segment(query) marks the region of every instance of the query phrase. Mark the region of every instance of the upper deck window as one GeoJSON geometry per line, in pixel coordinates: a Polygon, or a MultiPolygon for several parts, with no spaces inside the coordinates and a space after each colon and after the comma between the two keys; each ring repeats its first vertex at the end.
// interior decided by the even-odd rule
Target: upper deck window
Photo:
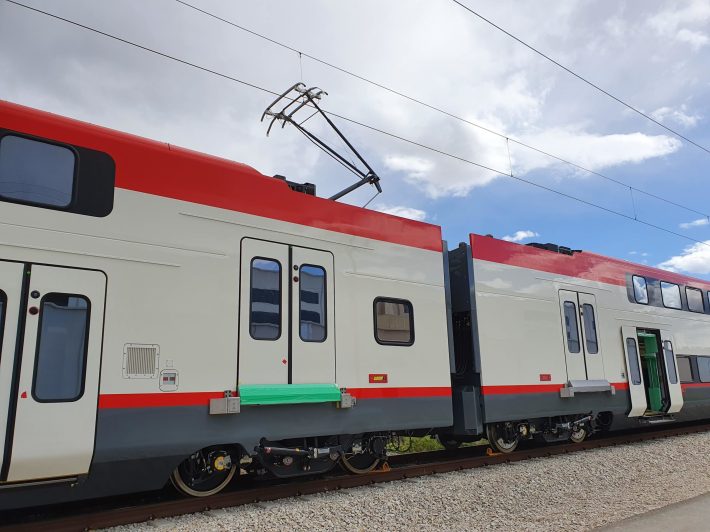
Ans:
{"type": "Polygon", "coordinates": [[[643,304],[648,304],[649,300],[648,299],[647,283],[645,278],[640,276],[633,276],[632,279],[634,292],[635,302],[643,304]]]}
{"type": "Polygon", "coordinates": [[[0,197],[38,205],[63,208],[72,204],[76,159],[74,152],[65,147],[11,135],[0,137],[0,197]]]}
{"type": "Polygon", "coordinates": [[[686,287],[686,294],[688,305],[689,311],[703,313],[704,311],[703,298],[701,290],[693,288],[686,287]]]}
{"type": "Polygon", "coordinates": [[[682,307],[681,301],[680,290],[679,286],[676,284],[661,281],[661,288],[662,298],[664,306],[668,308],[681,309],[682,307]]]}

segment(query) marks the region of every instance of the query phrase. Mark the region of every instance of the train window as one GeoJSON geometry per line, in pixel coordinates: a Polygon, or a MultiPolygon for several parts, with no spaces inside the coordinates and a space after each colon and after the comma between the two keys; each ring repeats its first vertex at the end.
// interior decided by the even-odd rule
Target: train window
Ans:
{"type": "Polygon", "coordinates": [[[11,135],[0,138],[0,197],[42,206],[59,207],[68,207],[72,201],[74,186],[76,159],[74,152],[65,147],[11,135]]]}
{"type": "Polygon", "coordinates": [[[691,362],[689,357],[679,356],[677,359],[678,371],[681,383],[689,383],[694,381],[691,366],[691,362]]]}
{"type": "Polygon", "coordinates": [[[699,378],[701,382],[705,383],[710,382],[710,357],[701,357],[697,357],[699,378]]]}
{"type": "Polygon", "coordinates": [[[327,334],[326,317],[326,273],[323,267],[310,265],[301,265],[300,270],[299,304],[300,326],[300,339],[307,342],[324,342],[327,334]]]}
{"type": "Polygon", "coordinates": [[[669,308],[680,309],[682,308],[680,292],[679,286],[676,284],[661,281],[661,290],[663,303],[665,307],[669,308]]]}
{"type": "Polygon", "coordinates": [[[686,287],[686,294],[688,305],[689,311],[703,313],[704,311],[703,298],[701,290],[689,287],[686,287]]]}
{"type": "Polygon", "coordinates": [[[250,324],[250,336],[257,340],[277,340],[281,334],[281,264],[276,260],[265,258],[254,258],[251,262],[250,324]]]}
{"type": "Polygon", "coordinates": [[[627,354],[630,372],[629,379],[633,385],[641,385],[641,375],[638,356],[636,341],[634,338],[627,338],[626,340],[627,354]]]}
{"type": "Polygon", "coordinates": [[[563,306],[564,310],[565,327],[568,349],[570,353],[580,353],[580,348],[579,333],[577,317],[576,304],[570,301],[565,301],[563,306]]]}
{"type": "Polygon", "coordinates": [[[375,338],[378,343],[386,345],[399,345],[408,346],[414,344],[414,327],[413,308],[411,302],[405,300],[386,298],[375,298],[374,304],[375,338]]]}
{"type": "Polygon", "coordinates": [[[678,378],[675,363],[675,356],[673,350],[672,342],[667,340],[663,342],[663,349],[665,357],[666,365],[668,372],[668,379],[671,384],[678,384],[678,378]]]}
{"type": "Polygon", "coordinates": [[[635,302],[643,304],[648,304],[649,300],[648,299],[647,283],[645,278],[640,276],[633,276],[632,279],[634,292],[635,302]]]}
{"type": "Polygon", "coordinates": [[[79,295],[51,293],[44,296],[40,304],[40,318],[32,392],[34,399],[39,402],[69,402],[78,400],[83,394],[89,328],[90,306],[88,299],[79,295]]]}
{"type": "Polygon", "coordinates": [[[582,311],[584,332],[586,349],[587,353],[592,354],[598,353],[598,346],[597,331],[594,311],[594,307],[590,304],[586,303],[582,305],[582,311]]]}

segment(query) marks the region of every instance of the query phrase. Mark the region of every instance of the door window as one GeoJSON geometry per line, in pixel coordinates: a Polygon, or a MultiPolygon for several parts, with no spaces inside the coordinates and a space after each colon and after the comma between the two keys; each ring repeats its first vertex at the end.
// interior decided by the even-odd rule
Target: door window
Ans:
{"type": "Polygon", "coordinates": [[[5,309],[7,305],[7,298],[5,293],[0,290],[0,350],[2,349],[3,341],[4,326],[5,316],[5,309]]]}
{"type": "Polygon", "coordinates": [[[254,258],[251,262],[250,336],[257,340],[277,340],[281,334],[281,266],[279,262],[273,259],[261,258],[254,258]]]}
{"type": "Polygon", "coordinates": [[[69,402],[78,400],[83,394],[89,326],[90,304],[86,297],[70,294],[50,293],[43,298],[40,305],[40,318],[33,386],[33,397],[39,402],[69,402]]]}
{"type": "Polygon", "coordinates": [[[664,354],[666,362],[666,366],[668,370],[668,379],[671,384],[678,384],[678,378],[675,365],[675,358],[671,341],[667,340],[663,342],[663,346],[664,354]]]}
{"type": "Polygon", "coordinates": [[[300,330],[300,339],[307,342],[324,342],[327,334],[326,313],[326,273],[323,267],[310,265],[302,265],[300,269],[299,302],[300,330]]]}
{"type": "Polygon", "coordinates": [[[568,349],[570,353],[579,353],[580,351],[579,332],[577,319],[576,304],[570,301],[565,301],[563,306],[564,312],[565,327],[568,349]]]}
{"type": "Polygon", "coordinates": [[[597,331],[594,312],[594,307],[590,304],[585,303],[582,307],[583,313],[583,322],[585,337],[586,349],[588,354],[598,354],[598,346],[597,331]]]}
{"type": "Polygon", "coordinates": [[[639,364],[636,340],[633,338],[626,338],[627,354],[630,373],[629,377],[633,385],[641,385],[641,376],[639,364]]]}

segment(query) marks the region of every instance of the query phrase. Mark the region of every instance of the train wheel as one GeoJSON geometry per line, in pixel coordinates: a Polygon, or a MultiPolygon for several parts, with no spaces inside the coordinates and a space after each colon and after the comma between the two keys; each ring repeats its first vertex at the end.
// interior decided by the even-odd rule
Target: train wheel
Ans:
{"type": "Polygon", "coordinates": [[[588,435],[588,431],[586,425],[580,425],[577,429],[572,431],[569,438],[572,443],[580,443],[584,441],[588,435]]]}
{"type": "Polygon", "coordinates": [[[181,492],[192,497],[206,497],[217,493],[227,486],[238,470],[238,464],[232,462],[230,454],[226,451],[205,449],[192,455],[181,463],[173,472],[170,477],[172,484],[181,492]]]}
{"type": "Polygon", "coordinates": [[[503,453],[511,453],[517,448],[519,441],[519,436],[515,430],[515,427],[510,423],[499,423],[495,424],[488,424],[486,427],[487,438],[491,446],[497,451],[503,453]]]}
{"type": "Polygon", "coordinates": [[[443,435],[437,434],[436,437],[437,440],[446,450],[451,451],[455,450],[459,448],[462,442],[451,436],[447,435],[443,435]]]}
{"type": "Polygon", "coordinates": [[[380,458],[372,453],[365,452],[361,453],[354,453],[342,454],[340,464],[348,471],[355,474],[365,474],[374,470],[380,463],[380,458]]]}

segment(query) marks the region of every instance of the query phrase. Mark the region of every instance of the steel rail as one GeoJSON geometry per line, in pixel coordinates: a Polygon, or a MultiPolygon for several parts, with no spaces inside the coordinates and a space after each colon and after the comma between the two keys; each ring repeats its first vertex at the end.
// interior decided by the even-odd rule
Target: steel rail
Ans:
{"type": "Polygon", "coordinates": [[[74,532],[142,522],[200,512],[332,491],[430,475],[553,456],[695,433],[710,431],[710,423],[665,427],[659,429],[625,433],[596,438],[576,444],[570,443],[540,446],[522,449],[510,454],[488,454],[484,446],[468,447],[453,451],[432,451],[392,456],[389,461],[390,469],[357,476],[346,475],[264,486],[252,489],[227,491],[207,498],[183,498],[124,507],[118,507],[95,511],[86,511],[76,515],[25,522],[3,523],[0,529],[27,532],[51,530],[55,532],[74,532]]]}

